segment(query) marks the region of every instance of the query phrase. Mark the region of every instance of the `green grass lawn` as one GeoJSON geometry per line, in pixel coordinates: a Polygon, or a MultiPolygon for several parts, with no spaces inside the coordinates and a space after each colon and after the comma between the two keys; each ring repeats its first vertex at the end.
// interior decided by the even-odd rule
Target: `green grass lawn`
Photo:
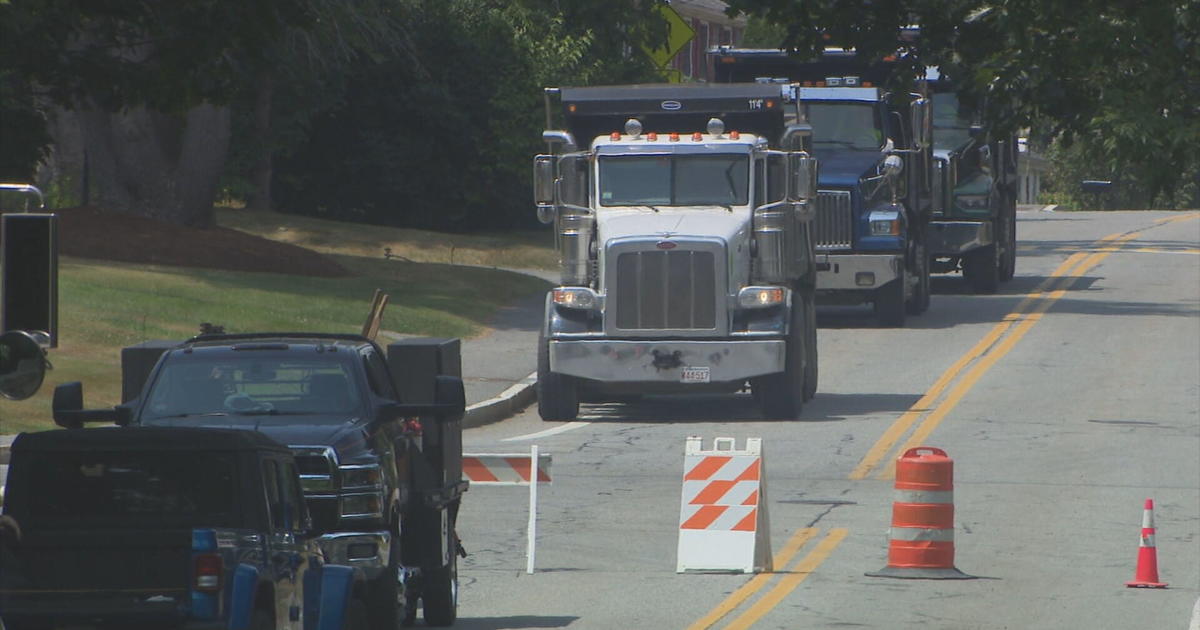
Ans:
{"type": "Polygon", "coordinates": [[[390,295],[381,329],[425,336],[469,338],[484,332],[493,313],[516,298],[547,290],[548,283],[529,276],[480,267],[441,264],[437,247],[456,242],[456,262],[478,265],[537,268],[554,259],[553,249],[535,243],[536,235],[460,237],[305,219],[294,223],[289,215],[261,213],[252,221],[229,220],[230,211],[220,212],[220,224],[251,232],[295,232],[307,235],[294,243],[328,253],[353,273],[352,277],[327,279],[264,273],[234,272],[65,258],[59,267],[60,346],[48,354],[53,365],[39,394],[25,401],[0,401],[0,434],[53,427],[49,406],[55,384],[82,380],[87,408],[110,406],[120,402],[120,348],[146,340],[183,340],[197,333],[201,322],[223,325],[227,332],[282,331],[360,333],[376,287],[390,295]],[[381,248],[383,243],[392,243],[406,260],[383,258],[381,248]],[[272,219],[280,222],[283,229],[269,227],[272,219]],[[314,242],[326,238],[331,242],[315,247],[314,242]]]}
{"type": "Polygon", "coordinates": [[[552,270],[558,266],[552,231],[549,227],[535,230],[458,235],[420,230],[339,222],[286,214],[223,208],[217,210],[217,218],[220,225],[267,238],[293,244],[324,253],[352,255],[370,258],[384,258],[386,252],[414,262],[431,262],[464,265],[477,265],[524,269],[552,270]]]}

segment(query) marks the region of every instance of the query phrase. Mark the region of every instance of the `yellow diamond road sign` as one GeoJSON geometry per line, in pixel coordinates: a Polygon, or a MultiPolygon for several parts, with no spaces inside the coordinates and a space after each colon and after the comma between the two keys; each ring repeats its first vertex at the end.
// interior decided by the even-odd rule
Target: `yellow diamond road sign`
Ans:
{"type": "Polygon", "coordinates": [[[685,19],[680,16],[670,5],[659,5],[659,9],[667,23],[668,29],[668,36],[665,48],[646,49],[653,61],[660,67],[665,67],[695,36],[695,32],[685,19]]]}

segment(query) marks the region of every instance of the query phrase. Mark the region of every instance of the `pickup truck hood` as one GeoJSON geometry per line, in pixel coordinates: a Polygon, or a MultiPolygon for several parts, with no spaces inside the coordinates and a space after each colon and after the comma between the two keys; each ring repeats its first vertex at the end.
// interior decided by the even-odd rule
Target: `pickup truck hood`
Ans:
{"type": "Polygon", "coordinates": [[[256,430],[287,446],[334,444],[347,439],[353,440],[362,430],[353,416],[339,415],[231,415],[224,416],[202,416],[183,418],[170,418],[145,422],[144,424],[156,426],[178,426],[256,430]]]}
{"type": "Polygon", "coordinates": [[[728,210],[721,206],[698,206],[685,209],[660,207],[658,211],[648,207],[643,207],[601,210],[598,214],[597,226],[599,235],[605,243],[613,239],[628,237],[679,237],[683,238],[691,236],[718,237],[729,243],[736,241],[740,235],[744,235],[749,225],[749,211],[744,208],[728,210]]]}
{"type": "Polygon", "coordinates": [[[882,153],[875,151],[841,150],[818,149],[814,151],[819,163],[819,186],[834,186],[840,188],[851,188],[857,186],[860,178],[864,176],[873,176],[877,173],[875,167],[885,157],[882,153]]]}

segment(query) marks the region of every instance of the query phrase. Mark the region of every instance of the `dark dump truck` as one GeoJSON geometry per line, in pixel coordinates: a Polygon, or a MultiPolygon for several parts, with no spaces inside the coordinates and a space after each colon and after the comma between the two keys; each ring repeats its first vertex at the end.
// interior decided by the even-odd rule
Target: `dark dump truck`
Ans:
{"type": "MultiPolygon", "coordinates": [[[[936,67],[927,67],[923,76],[912,77],[914,85],[923,91],[932,122],[931,139],[921,148],[932,153],[911,154],[905,161],[908,182],[919,195],[909,195],[905,206],[922,208],[914,217],[923,227],[923,233],[914,234],[917,250],[924,250],[929,259],[925,265],[932,274],[960,272],[977,293],[991,293],[1014,275],[1016,255],[1017,141],[1014,133],[1003,134],[983,124],[977,114],[982,108],[968,104],[958,97],[953,79],[936,67]]],[[[888,85],[895,82],[896,59],[869,64],[860,61],[852,50],[829,49],[817,59],[807,61],[776,49],[741,49],[723,46],[711,50],[717,81],[770,80],[777,77],[811,86],[823,85],[823,92],[851,93],[841,88],[888,85]]],[[[867,150],[874,144],[868,136],[857,141],[849,131],[827,124],[815,120],[817,155],[826,161],[818,214],[818,249],[832,254],[867,248],[866,234],[873,236],[877,224],[862,220],[859,213],[869,210],[856,202],[871,189],[854,186],[855,172],[839,178],[828,152],[852,154],[855,141],[867,150]],[[850,188],[849,201],[858,220],[843,224],[839,238],[834,218],[839,211],[830,208],[840,193],[835,179],[842,179],[850,188]]],[[[909,116],[889,114],[894,129],[902,129],[909,116]]],[[[877,116],[875,122],[864,120],[857,127],[862,130],[889,122],[877,116]]],[[[929,292],[918,282],[916,296],[927,301],[929,292]]],[[[909,314],[921,311],[920,305],[909,300],[909,314]]],[[[911,132],[921,132],[915,118],[911,118],[911,132]]],[[[901,38],[918,37],[916,33],[906,31],[901,38]]],[[[895,111],[902,111],[904,104],[901,98],[895,111]]],[[[919,226],[917,222],[909,222],[909,229],[919,226]]]]}
{"type": "Polygon", "coordinates": [[[312,514],[319,544],[329,562],[362,569],[367,581],[367,600],[372,628],[393,628],[413,622],[419,605],[429,625],[446,626],[455,622],[457,606],[457,557],[463,552],[454,530],[461,498],[468,486],[461,473],[461,422],[464,400],[457,340],[419,339],[393,343],[384,349],[363,336],[308,333],[203,334],[184,342],[148,342],[122,350],[123,403],[114,408],[84,411],[81,383],[60,384],[54,395],[54,420],[63,427],[79,427],[85,422],[108,422],[131,427],[197,427],[257,430],[287,446],[295,457],[308,510],[312,514]]]}
{"type": "Polygon", "coordinates": [[[853,55],[828,54],[812,62],[802,62],[783,51],[719,47],[714,50],[716,82],[766,81],[794,82],[800,112],[813,127],[812,153],[821,161],[815,234],[818,262],[817,286],[819,302],[841,304],[872,302],[880,325],[903,326],[907,315],[922,314],[930,304],[930,265],[926,228],[932,214],[931,147],[932,125],[930,103],[924,95],[888,89],[883,79],[853,65],[853,55]]]}
{"type": "Polygon", "coordinates": [[[43,630],[62,626],[157,630],[367,630],[365,578],[359,568],[325,564],[302,497],[294,458],[287,448],[257,432],[204,429],[161,429],[116,430],[99,428],[21,434],[13,442],[3,517],[7,522],[0,550],[0,616],[8,630],[43,630]]]}
{"type": "Polygon", "coordinates": [[[1019,150],[1015,133],[1002,134],[981,124],[974,109],[958,97],[951,79],[934,66],[926,69],[926,82],[933,102],[934,192],[933,217],[928,228],[928,239],[933,271],[938,274],[960,271],[976,293],[995,293],[999,283],[1013,279],[1016,262],[1016,203],[1018,188],[1017,162],[1019,150]]]}

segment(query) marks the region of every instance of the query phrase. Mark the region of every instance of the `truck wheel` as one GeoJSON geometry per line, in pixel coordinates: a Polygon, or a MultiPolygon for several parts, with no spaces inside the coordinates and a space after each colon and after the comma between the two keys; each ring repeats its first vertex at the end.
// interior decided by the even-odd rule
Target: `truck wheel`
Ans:
{"type": "Polygon", "coordinates": [[[794,419],[799,418],[806,388],[805,377],[806,350],[808,334],[804,325],[804,307],[791,309],[789,330],[785,350],[785,372],[766,375],[752,380],[752,389],[757,393],[764,417],[771,419],[794,419]]]}
{"type": "Polygon", "coordinates": [[[912,295],[906,303],[906,310],[908,315],[918,315],[925,312],[928,308],[931,300],[930,277],[930,261],[924,244],[916,244],[915,249],[915,267],[912,271],[917,274],[917,281],[912,295]]]}
{"type": "Polygon", "coordinates": [[[578,417],[579,401],[577,384],[572,377],[551,372],[549,364],[549,343],[543,332],[539,335],[537,363],[538,367],[536,389],[539,414],[544,421],[573,421],[578,417]]]}
{"type": "Polygon", "coordinates": [[[458,553],[452,553],[450,564],[446,567],[440,567],[429,571],[425,573],[422,601],[425,622],[430,626],[439,627],[451,626],[455,623],[457,614],[457,600],[458,592],[457,569],[458,553]]]}
{"type": "Polygon", "coordinates": [[[998,244],[992,244],[976,250],[967,255],[963,261],[963,273],[975,292],[981,294],[991,294],[997,291],[1001,273],[1001,265],[998,244]]]}
{"type": "Polygon", "coordinates": [[[906,275],[903,267],[897,278],[891,282],[876,290],[874,308],[878,324],[884,327],[904,327],[906,316],[906,306],[904,294],[906,275]]]}
{"type": "Polygon", "coordinates": [[[345,630],[370,630],[368,611],[366,603],[362,600],[356,598],[348,603],[342,628],[345,630]]]}
{"type": "Polygon", "coordinates": [[[817,392],[818,378],[818,365],[817,332],[815,306],[815,296],[808,295],[803,298],[805,306],[805,315],[806,331],[808,340],[806,346],[807,354],[805,367],[804,388],[804,401],[812,400],[817,392]]]}

